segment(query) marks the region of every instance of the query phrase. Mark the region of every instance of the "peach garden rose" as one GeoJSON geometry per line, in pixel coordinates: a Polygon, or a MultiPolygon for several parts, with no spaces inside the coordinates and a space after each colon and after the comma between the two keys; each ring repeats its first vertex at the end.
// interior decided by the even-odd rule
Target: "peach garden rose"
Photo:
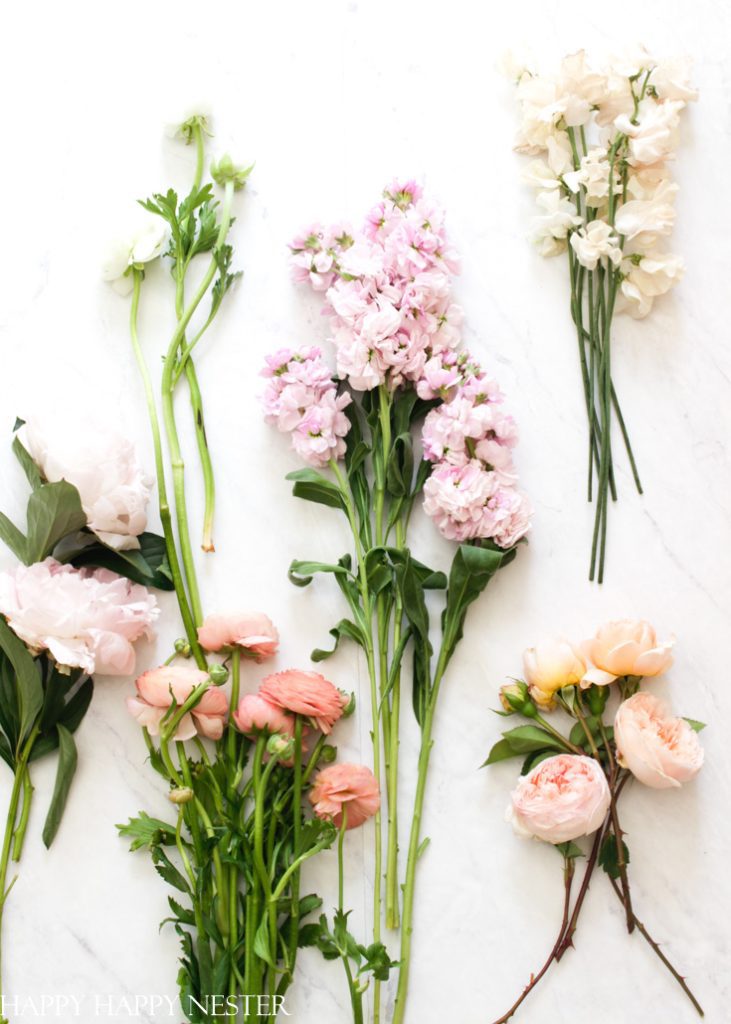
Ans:
{"type": "Polygon", "coordinates": [[[560,844],[594,832],[602,825],[610,804],[610,792],[606,777],[599,763],[593,758],[568,754],[560,754],[542,761],[520,780],[512,795],[507,815],[517,833],[523,836],[532,836],[553,844],[560,844]]]}
{"type": "Polygon", "coordinates": [[[660,789],[677,787],[693,778],[703,765],[704,753],[697,734],[685,719],[672,716],[664,703],[651,693],[639,692],[620,704],[615,718],[614,729],[620,764],[628,768],[639,781],[652,788],[660,789]]]}

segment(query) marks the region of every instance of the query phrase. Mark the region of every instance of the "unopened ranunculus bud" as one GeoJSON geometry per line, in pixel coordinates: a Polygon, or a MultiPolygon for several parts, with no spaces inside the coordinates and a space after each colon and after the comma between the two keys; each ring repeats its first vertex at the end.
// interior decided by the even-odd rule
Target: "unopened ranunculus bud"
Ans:
{"type": "Polygon", "coordinates": [[[337,755],[337,747],[327,744],[322,747],[318,761],[318,764],[329,764],[335,762],[337,755]]]}
{"type": "Polygon", "coordinates": [[[179,787],[170,791],[167,798],[173,803],[177,805],[189,802],[194,798],[194,791],[188,787],[179,787]]]}
{"type": "Polygon", "coordinates": [[[220,686],[226,683],[229,675],[228,669],[222,664],[218,663],[211,666],[209,670],[209,676],[214,685],[220,686]]]}
{"type": "Polygon", "coordinates": [[[270,756],[274,757],[281,761],[291,761],[294,756],[295,748],[294,738],[278,733],[269,737],[266,748],[270,756]]]}
{"type": "Polygon", "coordinates": [[[228,182],[233,182],[235,191],[237,191],[243,188],[253,168],[253,163],[247,167],[240,165],[235,165],[229,154],[225,154],[217,161],[212,161],[210,169],[211,175],[216,183],[221,186],[225,185],[228,182]]]}
{"type": "Polygon", "coordinates": [[[179,655],[186,658],[190,657],[191,653],[191,647],[189,641],[185,638],[177,638],[174,644],[175,652],[179,655]]]}
{"type": "Polygon", "coordinates": [[[340,691],[343,706],[342,715],[343,718],[349,717],[354,713],[356,706],[356,699],[353,691],[349,694],[343,691],[340,691]]]}
{"type": "Polygon", "coordinates": [[[519,679],[512,683],[504,685],[500,690],[500,701],[506,711],[510,713],[519,713],[527,717],[535,717],[537,709],[530,697],[527,684],[519,679]]]}

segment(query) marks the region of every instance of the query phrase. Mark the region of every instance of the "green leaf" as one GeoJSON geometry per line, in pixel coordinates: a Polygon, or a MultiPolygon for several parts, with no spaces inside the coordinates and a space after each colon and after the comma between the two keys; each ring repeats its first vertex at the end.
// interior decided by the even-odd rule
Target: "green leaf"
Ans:
{"type": "Polygon", "coordinates": [[[178,890],[190,895],[190,888],[187,881],[181,873],[172,863],[159,844],[152,847],[152,857],[155,868],[159,875],[169,884],[178,890]]]}
{"type": "Polygon", "coordinates": [[[69,563],[78,568],[85,567],[106,568],[147,587],[165,591],[173,590],[174,586],[168,562],[165,538],[156,534],[145,532],[138,536],[140,548],[120,551],[111,548],[86,531],[67,538],[54,550],[54,555],[58,560],[69,563]]]}
{"type": "Polygon", "coordinates": [[[520,776],[528,774],[534,768],[544,760],[555,755],[557,751],[548,749],[550,750],[542,750],[531,753],[526,756],[520,770],[520,776]]]}
{"type": "Polygon", "coordinates": [[[276,964],[272,956],[269,945],[269,924],[267,915],[265,913],[255,933],[253,949],[256,955],[271,967],[276,970],[276,964]]]}
{"type": "Polygon", "coordinates": [[[509,744],[514,753],[520,755],[549,749],[558,752],[566,753],[566,745],[541,727],[533,725],[524,725],[505,732],[502,735],[509,744]]]}
{"type": "Polygon", "coordinates": [[[45,846],[49,848],[57,833],[66,804],[70,788],[76,769],[78,757],[75,743],[72,734],[60,723],[56,726],[58,735],[59,747],[59,755],[56,779],[52,799],[45,822],[42,835],[45,846]]]}
{"type": "Polygon", "coordinates": [[[707,724],[700,721],[685,717],[687,718],[683,719],[688,723],[695,732],[700,732],[707,727],[707,724]]]}
{"type": "MultiPolygon", "coordinates": [[[[602,844],[599,855],[598,862],[604,871],[613,879],[619,878],[621,874],[619,864],[617,842],[614,832],[607,832],[602,844]]],[[[621,844],[625,864],[629,864],[630,860],[630,854],[627,846],[622,840],[621,844]]]]}
{"type": "Polygon", "coordinates": [[[288,570],[288,580],[296,586],[303,587],[307,586],[312,581],[314,574],[321,573],[330,573],[346,575],[351,575],[350,571],[344,565],[338,564],[331,564],[314,561],[307,561],[293,560],[288,570]]]}
{"type": "Polygon", "coordinates": [[[41,561],[50,554],[61,539],[79,530],[86,525],[86,517],[81,506],[78,490],[64,480],[54,483],[44,484],[30,495],[27,512],[27,540],[26,565],[41,561]]]}
{"type": "Polygon", "coordinates": [[[18,734],[20,723],[17,691],[14,672],[11,663],[2,651],[0,651],[0,727],[7,741],[9,751],[15,751],[18,746],[18,734]]]}
{"type": "Polygon", "coordinates": [[[4,618],[0,617],[0,646],[7,656],[15,672],[18,699],[19,717],[18,744],[22,743],[32,729],[43,705],[43,689],[39,669],[35,661],[23,643],[10,628],[4,618]]]}
{"type": "Polygon", "coordinates": [[[515,757],[520,756],[512,747],[509,741],[505,739],[501,739],[494,744],[487,758],[480,767],[484,767],[501,761],[515,757]]]}
{"type": "MultiPolygon", "coordinates": [[[[37,465],[30,454],[16,435],[12,443],[12,450],[21,466],[28,482],[33,490],[37,490],[43,484],[43,479],[37,465]]],[[[17,419],[14,429],[16,431],[25,424],[23,420],[17,419]]]]}
{"type": "Polygon", "coordinates": [[[429,636],[429,615],[424,596],[424,590],[417,570],[414,566],[409,551],[405,548],[401,560],[394,567],[395,575],[401,598],[404,612],[411,628],[414,645],[412,700],[415,716],[419,725],[423,723],[431,687],[431,661],[433,649],[429,636]]]}
{"type": "Polygon", "coordinates": [[[119,824],[115,826],[118,830],[120,836],[131,840],[130,850],[135,851],[141,848],[151,849],[160,845],[174,845],[176,840],[175,828],[162,820],[150,817],[146,812],[141,811],[137,817],[131,818],[126,825],[119,824]]]}
{"type": "Polygon", "coordinates": [[[168,896],[168,903],[174,915],[176,920],[183,924],[194,926],[196,922],[193,911],[185,908],[171,896],[168,896]]]}
{"type": "Polygon", "coordinates": [[[397,435],[393,442],[386,469],[386,483],[389,493],[396,498],[405,497],[411,493],[414,463],[413,442],[410,431],[397,435]]]}
{"type": "Polygon", "coordinates": [[[572,841],[568,841],[560,844],[556,844],[555,848],[559,852],[567,859],[575,859],[586,856],[577,844],[572,841]]]}
{"type": "Polygon", "coordinates": [[[462,636],[467,609],[484,590],[495,574],[514,559],[517,551],[516,547],[506,550],[499,547],[491,541],[482,541],[480,545],[461,544],[454,557],[450,571],[446,604],[442,619],[445,653],[445,664],[448,662],[462,636]]]}
{"type": "Polygon", "coordinates": [[[0,512],[0,538],[18,559],[25,564],[27,564],[27,541],[24,535],[4,513],[0,512]]]}
{"type": "Polygon", "coordinates": [[[325,660],[333,655],[336,651],[342,639],[349,638],[361,646],[365,645],[363,634],[356,624],[347,619],[342,619],[329,631],[334,640],[334,644],[331,650],[323,649],[317,649],[313,650],[310,657],[312,661],[317,662],[325,660]]]}
{"type": "Polygon", "coordinates": [[[338,487],[313,469],[302,469],[288,473],[286,479],[294,481],[293,494],[303,499],[330,507],[337,508],[344,512],[346,508],[342,494],[338,487]]]}

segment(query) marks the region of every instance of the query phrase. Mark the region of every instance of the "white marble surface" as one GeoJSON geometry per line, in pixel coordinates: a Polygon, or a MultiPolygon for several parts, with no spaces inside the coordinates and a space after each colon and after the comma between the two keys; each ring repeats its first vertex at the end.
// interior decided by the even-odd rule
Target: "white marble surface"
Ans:
{"type": "MultiPolygon", "coordinates": [[[[721,2],[527,2],[482,9],[466,0],[234,4],[37,2],[6,11],[0,86],[4,116],[0,409],[2,508],[19,517],[26,493],[8,446],[13,418],[43,409],[103,417],[130,432],[150,459],[145,413],[126,333],[127,304],[97,280],[101,240],[134,198],[171,183],[185,188],[193,154],[163,139],[160,129],[182,97],[209,96],[218,120],[214,147],[257,162],[250,189],[237,202],[236,249],[245,276],[201,353],[199,363],[220,492],[215,555],[201,569],[208,607],[257,604],[277,621],[284,639],[278,665],[303,664],[342,610],[328,581],[302,592],[289,586],[285,573],[291,557],[340,555],[348,541],[336,514],[291,499],[283,474],[295,465],[284,441],[260,422],[256,372],[266,351],[284,343],[320,341],[324,333],[315,302],[288,281],[284,243],[308,219],[359,218],[393,173],[420,175],[448,210],[451,233],[465,260],[455,291],[468,319],[467,339],[499,376],[522,431],[517,463],[537,510],[531,542],[470,614],[466,638],[451,669],[440,709],[425,827],[433,842],[421,865],[409,1024],[485,1024],[504,1010],[549,948],[560,910],[560,869],[550,849],[515,839],[502,817],[515,766],[477,771],[501,724],[490,712],[498,685],[519,669],[522,648],[553,631],[581,637],[609,616],[642,615],[678,637],[676,666],[657,687],[681,712],[707,721],[707,764],[697,782],[676,793],[632,789],[624,799],[636,906],[693,982],[713,1024],[729,1019],[728,727],[729,523],[728,184],[731,149],[729,8],[721,2]],[[618,322],[615,367],[648,493],[640,500],[621,469],[622,500],[611,516],[608,581],[601,590],[585,580],[592,513],[583,501],[585,442],[579,378],[568,312],[565,264],[535,256],[526,239],[532,201],[511,148],[516,113],[510,88],[494,66],[504,48],[527,45],[547,64],[579,46],[611,52],[638,38],[661,54],[692,53],[702,97],[685,118],[677,175],[681,188],[674,246],[688,261],[685,280],[645,323],[618,322]]],[[[102,680],[79,737],[80,766],[64,825],[49,855],[38,835],[53,779],[50,761],[36,768],[37,799],[19,881],[8,908],[4,957],[8,991],[28,996],[65,992],[85,1000],[79,1019],[95,1020],[95,1000],[155,993],[174,996],[177,948],[173,932],[157,933],[167,894],[144,854],[129,855],[113,826],[141,808],[166,812],[137,728],[122,706],[130,681],[102,680]]],[[[638,937],[628,938],[608,885],[596,878],[574,950],[533,995],[517,1019],[525,1024],[692,1022],[695,1013],[638,937]]],[[[293,1021],[334,1023],[349,1019],[340,970],[307,950],[290,1008],[293,1021]]],[[[368,836],[350,836],[349,895],[359,917],[367,904],[360,866],[368,836]]],[[[449,549],[419,517],[414,546],[429,564],[447,565],[449,549]]],[[[139,665],[152,665],[180,631],[170,599],[157,645],[139,649],[139,665]]],[[[368,757],[366,714],[339,730],[343,754],[368,757]]],[[[347,649],[327,665],[342,686],[361,685],[359,659],[347,649]]],[[[145,307],[142,331],[150,353],[159,350],[168,322],[145,307]]],[[[334,855],[324,855],[310,877],[333,902],[334,855]]],[[[106,1020],[178,1020],[161,1013],[134,1018],[118,1001],[106,1020]]],[[[196,524],[201,513],[195,458],[190,459],[191,503],[196,524]]],[[[402,761],[413,757],[413,729],[402,761]]]]}

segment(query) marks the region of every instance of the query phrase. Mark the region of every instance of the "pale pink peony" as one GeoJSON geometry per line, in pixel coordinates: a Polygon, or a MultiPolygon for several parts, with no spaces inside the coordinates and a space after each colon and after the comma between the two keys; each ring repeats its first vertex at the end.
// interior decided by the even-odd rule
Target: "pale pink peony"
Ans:
{"type": "Polygon", "coordinates": [[[276,628],[268,617],[261,613],[238,612],[240,613],[212,614],[206,617],[198,632],[199,641],[205,650],[215,652],[225,649],[230,650],[236,647],[242,649],[245,654],[259,662],[274,655],[278,649],[279,635],[276,628]]]}
{"type": "Polygon", "coordinates": [[[14,571],[0,574],[0,612],[14,631],[34,653],[47,650],[59,665],[82,668],[87,674],[108,675],[127,675],[133,673],[135,662],[134,641],[152,636],[151,627],[159,614],[156,598],[146,588],[105,569],[77,569],[48,558],[30,566],[18,566],[14,571]]]}
{"type": "Polygon", "coordinates": [[[685,719],[671,716],[664,703],[653,695],[645,692],[638,692],[620,704],[615,717],[614,733],[620,764],[631,771],[634,776],[647,786],[658,789],[677,787],[693,778],[703,765],[704,753],[697,734],[685,719]]]}
{"type": "Polygon", "coordinates": [[[311,718],[319,729],[326,734],[330,733],[334,724],[338,721],[349,701],[347,697],[319,673],[292,669],[270,675],[262,683],[259,690],[260,697],[283,710],[311,718]]]}
{"type": "MultiPolygon", "coordinates": [[[[152,669],[142,674],[136,681],[137,696],[126,699],[128,709],[141,726],[146,728],[152,737],[159,735],[161,723],[172,703],[182,706],[195,688],[205,682],[209,677],[207,672],[190,666],[171,665],[152,669]]],[[[181,719],[174,736],[174,740],[187,740],[199,734],[215,741],[221,738],[228,707],[227,697],[221,689],[212,686],[204,692],[197,705],[181,719]]]]}
{"type": "Polygon", "coordinates": [[[526,775],[522,777],[512,795],[506,816],[518,835],[535,837],[554,844],[560,844],[594,832],[602,825],[610,806],[610,792],[606,777],[599,763],[591,757],[561,754],[544,759],[526,775]]]}
{"type": "Polygon", "coordinates": [[[594,638],[585,644],[585,651],[594,667],[587,671],[583,685],[605,685],[622,676],[656,676],[666,672],[673,663],[672,650],[674,639],[659,642],[653,627],[645,620],[616,620],[601,626],[594,638]]]}
{"type": "Polygon", "coordinates": [[[147,508],[153,480],[142,471],[132,442],[124,437],[89,423],[81,424],[69,417],[50,426],[32,418],[25,426],[25,435],[29,451],[45,479],[52,483],[65,480],[77,488],[89,527],[107,545],[118,550],[139,548],[138,535],[145,531],[147,520],[147,508]]]}
{"type": "Polygon", "coordinates": [[[278,706],[265,699],[259,694],[247,694],[241,699],[233,717],[234,723],[239,730],[246,735],[255,735],[260,733],[294,735],[294,717],[278,706]]]}
{"type": "Polygon", "coordinates": [[[337,827],[341,828],[344,812],[346,816],[346,829],[358,827],[377,812],[380,806],[380,797],[378,784],[372,771],[366,766],[348,763],[340,763],[327,766],[318,773],[309,794],[316,815],[323,819],[332,821],[337,827]]]}

